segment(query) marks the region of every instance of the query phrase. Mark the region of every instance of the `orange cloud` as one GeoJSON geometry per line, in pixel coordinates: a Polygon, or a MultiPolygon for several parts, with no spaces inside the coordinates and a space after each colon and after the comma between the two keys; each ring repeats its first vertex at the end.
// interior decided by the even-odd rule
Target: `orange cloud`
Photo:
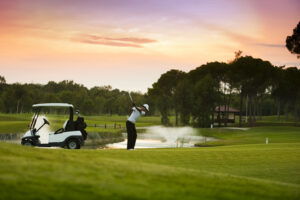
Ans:
{"type": "Polygon", "coordinates": [[[142,44],[152,43],[157,42],[157,40],[146,38],[128,37],[120,38],[104,37],[96,35],[86,34],[78,34],[70,40],[72,40],[72,41],[90,44],[105,45],[113,46],[126,47],[132,47],[141,48],[143,47],[142,44]]]}
{"type": "Polygon", "coordinates": [[[286,48],[284,44],[276,44],[262,43],[255,43],[254,45],[266,47],[279,48],[286,48]]]}

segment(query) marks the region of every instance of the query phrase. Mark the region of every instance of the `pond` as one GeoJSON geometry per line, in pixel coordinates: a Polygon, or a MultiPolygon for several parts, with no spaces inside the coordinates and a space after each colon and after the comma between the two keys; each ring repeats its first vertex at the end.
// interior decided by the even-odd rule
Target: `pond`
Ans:
{"type": "MultiPolygon", "coordinates": [[[[215,138],[202,136],[199,133],[199,129],[194,128],[190,127],[174,127],[154,126],[149,127],[143,127],[137,129],[138,134],[135,148],[170,148],[189,147],[193,147],[197,143],[206,143],[207,141],[211,141],[216,140],[215,138]]],[[[123,133],[117,137],[107,137],[103,138],[100,133],[89,133],[88,137],[83,148],[97,148],[122,149],[126,149],[127,145],[127,133],[123,133]]],[[[0,134],[0,141],[20,144],[21,139],[24,134],[0,134]]],[[[40,132],[41,138],[41,143],[47,142],[47,135],[50,130],[45,130],[40,132]]]]}
{"type": "MultiPolygon", "coordinates": [[[[154,126],[141,128],[137,129],[138,134],[135,148],[166,148],[189,147],[193,147],[197,143],[204,143],[208,141],[216,140],[215,138],[207,137],[199,135],[198,131],[199,130],[191,127],[172,127],[154,126]],[[142,129],[146,130],[142,134],[138,131],[142,129]]],[[[123,133],[124,141],[116,143],[106,145],[107,148],[120,149],[126,149],[127,145],[127,133],[123,133]]]]}

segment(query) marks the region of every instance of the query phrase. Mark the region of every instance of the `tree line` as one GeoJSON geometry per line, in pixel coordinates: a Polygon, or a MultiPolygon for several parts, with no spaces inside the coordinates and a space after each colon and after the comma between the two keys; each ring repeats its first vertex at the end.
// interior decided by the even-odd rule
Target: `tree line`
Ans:
{"type": "MultiPolygon", "coordinates": [[[[0,112],[5,113],[17,113],[32,112],[32,105],[36,103],[48,103],[52,102],[63,103],[68,103],[72,104],[84,114],[87,115],[102,115],[106,114],[113,115],[113,114],[124,115],[128,114],[128,111],[131,104],[127,91],[121,91],[118,89],[114,89],[110,86],[106,86],[94,87],[90,89],[80,84],[78,84],[73,81],[65,80],[57,83],[53,81],[51,81],[44,85],[40,84],[22,84],[18,83],[10,84],[6,83],[5,77],[0,76],[0,112]]],[[[138,92],[133,92],[131,94],[137,103],[141,103],[145,101],[146,95],[138,92]]]]}
{"type": "Polygon", "coordinates": [[[186,73],[179,70],[171,70],[163,74],[148,90],[148,94],[152,99],[162,116],[161,121],[164,124],[170,124],[169,115],[174,113],[176,117],[176,126],[180,123],[184,125],[191,124],[198,127],[208,127],[213,123],[216,113],[219,117],[218,124],[224,123],[227,127],[228,114],[225,114],[220,120],[220,107],[224,105],[227,112],[230,106],[240,109],[239,124],[242,124],[243,116],[247,111],[249,125],[254,125],[257,119],[264,115],[272,115],[277,114],[279,121],[282,114],[288,115],[292,114],[298,123],[300,116],[300,70],[295,67],[291,67],[285,68],[284,66],[278,67],[274,66],[268,61],[248,56],[241,56],[241,50],[235,53],[235,59],[227,63],[221,62],[210,62],[186,73]],[[219,112],[215,109],[219,107],[219,112]]]}
{"type": "MultiPolygon", "coordinates": [[[[267,115],[277,115],[279,121],[283,114],[286,118],[292,114],[298,123],[300,116],[300,70],[295,67],[282,67],[273,66],[270,62],[248,56],[241,56],[242,51],[237,51],[233,60],[227,63],[221,62],[210,62],[188,72],[173,69],[161,75],[159,79],[149,88],[147,93],[143,94],[138,92],[131,93],[137,105],[147,102],[150,106],[150,115],[156,114],[160,114],[162,124],[170,125],[170,116],[175,115],[175,125],[193,125],[199,127],[209,127],[214,121],[215,115],[218,115],[218,125],[223,125],[227,127],[228,115],[220,115],[220,110],[216,112],[216,107],[224,106],[228,112],[230,106],[240,110],[239,123],[241,125],[247,111],[249,125],[254,125],[257,119],[267,115]]],[[[106,114],[111,115],[116,114],[121,115],[125,115],[129,114],[128,109],[131,104],[127,91],[121,91],[110,86],[93,87],[89,89],[82,85],[68,80],[57,82],[51,81],[44,85],[40,84],[23,84],[17,83],[11,84],[7,84],[4,77],[0,75],[0,112],[7,113],[16,113],[31,112],[33,103],[60,102],[71,103],[85,115],[102,115],[106,114]]]]}
{"type": "MultiPolygon", "coordinates": [[[[193,125],[199,127],[209,127],[214,121],[215,115],[218,115],[218,125],[223,125],[227,127],[228,115],[221,116],[216,107],[224,106],[227,111],[230,106],[240,110],[239,123],[241,125],[247,112],[249,125],[254,125],[257,119],[267,115],[277,115],[279,121],[283,114],[287,118],[292,114],[298,123],[300,116],[300,70],[295,67],[282,67],[273,66],[270,62],[248,56],[241,56],[242,51],[237,51],[233,60],[227,63],[221,62],[210,62],[188,72],[173,69],[161,75],[159,79],[149,88],[147,93],[143,94],[138,92],[131,93],[137,105],[147,102],[150,106],[150,115],[156,114],[160,114],[162,124],[170,125],[170,116],[175,115],[175,125],[193,125]]],[[[7,113],[16,113],[31,112],[33,104],[37,103],[58,102],[71,103],[85,115],[102,115],[106,114],[111,115],[115,114],[120,115],[125,115],[129,114],[128,109],[131,104],[127,91],[123,91],[107,86],[94,87],[89,89],[82,85],[68,80],[57,82],[51,81],[44,85],[40,84],[22,84],[18,83],[10,84],[6,83],[5,77],[0,76],[0,112],[7,113]]]]}

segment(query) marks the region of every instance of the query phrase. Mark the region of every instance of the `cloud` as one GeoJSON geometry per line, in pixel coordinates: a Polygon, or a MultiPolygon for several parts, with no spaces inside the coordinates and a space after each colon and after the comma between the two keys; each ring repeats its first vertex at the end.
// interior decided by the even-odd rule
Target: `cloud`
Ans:
{"type": "Polygon", "coordinates": [[[266,47],[279,48],[285,48],[285,45],[281,44],[276,44],[262,43],[255,43],[254,45],[266,47]]]}
{"type": "Polygon", "coordinates": [[[157,42],[157,40],[147,38],[127,37],[116,38],[110,37],[104,37],[96,35],[88,34],[77,34],[70,40],[77,42],[85,43],[89,44],[104,45],[112,46],[125,47],[131,47],[140,48],[144,47],[141,45],[145,44],[157,42]]]}
{"type": "Polygon", "coordinates": [[[252,45],[265,47],[274,48],[285,48],[285,45],[283,44],[276,44],[260,42],[256,38],[252,36],[239,33],[234,31],[234,30],[227,28],[221,26],[216,24],[207,23],[203,21],[200,21],[201,25],[207,29],[211,31],[215,31],[227,37],[233,41],[235,41],[243,45],[252,45]]]}
{"type": "Polygon", "coordinates": [[[115,40],[128,42],[137,43],[143,44],[148,43],[158,42],[156,40],[144,38],[104,38],[107,40],[115,40]]]}
{"type": "Polygon", "coordinates": [[[72,39],[72,41],[80,42],[83,43],[99,45],[115,46],[122,47],[131,47],[142,48],[143,46],[136,44],[125,43],[117,42],[102,41],[98,41],[85,39],[72,39]]]}
{"type": "Polygon", "coordinates": [[[201,24],[203,26],[207,29],[211,31],[215,31],[220,33],[220,34],[225,36],[229,38],[234,41],[236,41],[242,44],[248,43],[250,42],[254,42],[255,40],[255,38],[248,35],[242,34],[234,31],[234,30],[220,26],[220,25],[209,23],[207,23],[203,21],[201,24]]]}

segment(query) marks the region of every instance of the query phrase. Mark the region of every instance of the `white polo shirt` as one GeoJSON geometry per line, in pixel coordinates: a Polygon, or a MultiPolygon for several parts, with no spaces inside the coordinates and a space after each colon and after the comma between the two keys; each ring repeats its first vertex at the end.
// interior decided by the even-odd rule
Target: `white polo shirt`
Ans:
{"type": "Polygon", "coordinates": [[[138,118],[142,115],[145,115],[145,112],[143,111],[139,112],[134,106],[132,109],[133,111],[128,119],[128,121],[131,121],[129,122],[135,123],[138,118]]]}

